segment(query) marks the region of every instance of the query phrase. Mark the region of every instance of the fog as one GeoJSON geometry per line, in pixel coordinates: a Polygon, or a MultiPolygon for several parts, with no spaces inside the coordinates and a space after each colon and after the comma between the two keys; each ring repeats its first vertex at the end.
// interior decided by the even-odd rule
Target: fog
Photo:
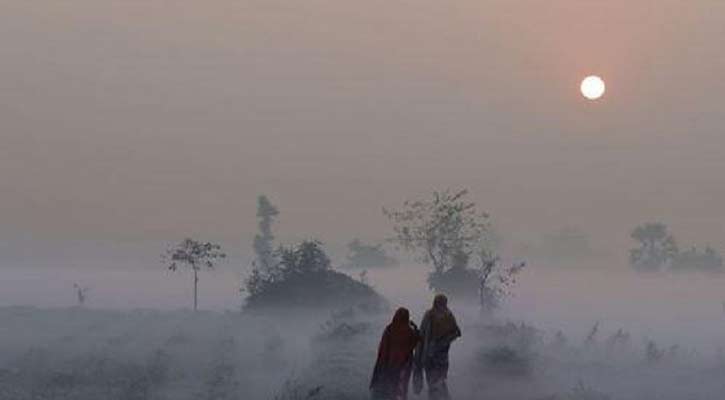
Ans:
{"type": "Polygon", "coordinates": [[[544,234],[554,226],[587,226],[598,243],[624,244],[632,221],[662,219],[697,241],[711,241],[722,250],[723,218],[720,208],[725,192],[720,182],[722,137],[723,50],[723,5],[717,2],[639,1],[516,3],[505,1],[414,2],[256,1],[200,3],[193,1],[67,1],[48,4],[6,0],[0,2],[1,94],[3,99],[0,159],[3,222],[0,237],[12,239],[19,235],[53,239],[169,240],[195,232],[235,242],[251,231],[255,195],[266,192],[286,209],[285,231],[300,236],[313,235],[329,241],[351,231],[368,238],[384,235],[380,207],[439,188],[466,186],[505,229],[516,235],[544,234]],[[597,104],[587,104],[576,91],[581,77],[589,73],[601,74],[607,82],[608,94],[597,104]]]}
{"type": "Polygon", "coordinates": [[[606,1],[551,0],[546,2],[405,0],[352,2],[329,0],[164,1],[76,0],[53,2],[0,1],[0,399],[366,399],[379,336],[397,306],[406,306],[417,322],[431,303],[430,263],[393,245],[393,223],[380,211],[448,189],[468,188],[468,198],[487,214],[501,264],[527,263],[510,292],[491,314],[472,302],[450,301],[464,334],[452,347],[450,385],[455,399],[497,398],[516,400],[720,399],[725,391],[725,297],[721,255],[725,250],[724,124],[725,3],[710,1],[606,1]],[[269,245],[294,247],[303,240],[320,240],[338,279],[354,288],[370,286],[388,302],[388,308],[333,307],[252,312],[243,308],[252,294],[246,284],[259,262],[257,201],[263,193],[280,209],[269,245]],[[199,271],[199,311],[193,311],[193,273],[188,270],[171,271],[160,255],[186,236],[219,244],[227,256],[212,270],[199,271]],[[643,272],[633,255],[641,244],[632,230],[647,223],[662,223],[679,247],[654,272],[643,272]],[[349,269],[349,243],[355,238],[381,247],[400,264],[384,268],[349,269]],[[578,93],[579,80],[590,73],[602,76],[608,88],[603,98],[592,103],[578,93]]]}
{"type": "MultiPolygon", "coordinates": [[[[6,269],[0,289],[2,303],[26,305],[0,308],[4,327],[0,347],[2,365],[0,387],[7,399],[91,399],[100,396],[111,399],[288,399],[306,398],[309,391],[319,387],[318,399],[365,399],[379,336],[391,315],[355,312],[336,317],[331,313],[297,311],[285,314],[253,315],[238,311],[242,300],[238,291],[242,272],[228,267],[201,275],[200,302],[203,311],[191,312],[191,282],[189,274],[173,274],[162,269],[111,270],[66,269],[62,275],[48,268],[6,269]],[[91,288],[85,307],[77,307],[72,284],[78,277],[91,288]]],[[[522,274],[514,294],[492,317],[482,318],[477,307],[454,301],[451,305],[463,328],[464,336],[452,346],[449,384],[455,399],[501,398],[508,399],[573,398],[600,399],[599,394],[615,399],[717,399],[721,396],[725,321],[721,301],[722,279],[703,276],[642,276],[624,269],[613,274],[604,268],[577,270],[537,264],[522,274]],[[526,352],[526,366],[496,367],[482,356],[504,342],[526,352]],[[504,334],[494,329],[511,329],[509,322],[537,328],[535,337],[517,328],[504,334]],[[651,340],[664,355],[656,361],[649,360],[646,348],[651,340]],[[630,337],[620,343],[612,342],[612,337],[620,328],[630,337]],[[593,343],[585,340],[596,323],[599,330],[593,343]],[[564,344],[556,342],[559,330],[567,337],[564,344]]],[[[404,304],[418,321],[432,297],[425,280],[427,266],[406,264],[395,269],[370,272],[368,280],[395,306],[404,304]]]]}

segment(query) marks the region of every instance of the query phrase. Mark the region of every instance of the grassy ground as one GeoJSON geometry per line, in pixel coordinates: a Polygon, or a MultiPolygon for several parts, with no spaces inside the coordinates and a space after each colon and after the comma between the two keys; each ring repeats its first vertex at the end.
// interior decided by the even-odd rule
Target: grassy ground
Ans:
{"type": "MultiPolygon", "coordinates": [[[[388,317],[350,312],[328,315],[292,315],[263,318],[230,313],[140,310],[127,312],[80,309],[43,309],[13,307],[0,309],[0,399],[6,400],[193,399],[367,400],[367,386],[378,337],[388,317]]],[[[669,400],[720,399],[725,390],[725,363],[719,354],[701,354],[685,345],[666,346],[602,327],[589,339],[545,333],[530,325],[487,321],[465,321],[463,338],[453,346],[449,384],[456,399],[564,400],[651,399],[669,400]]]]}

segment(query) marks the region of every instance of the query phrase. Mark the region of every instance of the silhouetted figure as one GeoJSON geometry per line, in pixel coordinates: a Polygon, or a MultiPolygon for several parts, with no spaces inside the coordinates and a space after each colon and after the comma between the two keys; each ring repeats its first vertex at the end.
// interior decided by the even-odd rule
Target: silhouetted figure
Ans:
{"type": "Polygon", "coordinates": [[[451,398],[447,386],[447,375],[449,364],[449,351],[451,343],[462,334],[453,314],[447,306],[447,296],[439,294],[434,297],[433,307],[426,312],[421,323],[420,332],[421,338],[416,349],[415,357],[414,389],[417,395],[423,388],[423,372],[425,372],[425,378],[428,388],[428,399],[433,400],[446,400],[451,398]]]}
{"type": "Polygon", "coordinates": [[[399,308],[396,312],[391,323],[384,330],[379,346],[377,359],[370,384],[370,388],[373,399],[396,400],[406,400],[413,362],[413,352],[419,340],[418,328],[410,321],[408,309],[399,308]]]}
{"type": "Polygon", "coordinates": [[[74,287],[76,291],[78,306],[83,306],[85,303],[87,295],[89,288],[85,287],[81,287],[78,283],[74,283],[74,287]]]}

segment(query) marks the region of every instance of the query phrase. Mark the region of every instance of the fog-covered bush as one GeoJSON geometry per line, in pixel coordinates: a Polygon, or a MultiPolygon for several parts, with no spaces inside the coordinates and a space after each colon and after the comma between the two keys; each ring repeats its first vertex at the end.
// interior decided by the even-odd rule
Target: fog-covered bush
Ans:
{"type": "Polygon", "coordinates": [[[442,271],[433,271],[429,274],[428,279],[429,285],[442,293],[449,294],[450,298],[461,300],[467,300],[474,302],[478,300],[479,294],[479,285],[478,281],[479,277],[478,271],[467,267],[462,267],[458,268],[452,268],[442,271]]]}
{"type": "Polygon", "coordinates": [[[358,239],[353,239],[347,246],[348,250],[347,259],[343,268],[368,269],[393,267],[398,265],[398,260],[388,255],[382,245],[378,244],[367,244],[358,239]]]}
{"type": "Polygon", "coordinates": [[[512,377],[527,377],[534,373],[535,362],[539,359],[538,347],[543,341],[541,332],[532,326],[522,323],[517,324],[509,322],[504,324],[491,324],[479,328],[477,338],[482,344],[478,352],[477,361],[480,368],[486,373],[512,377]]]}
{"type": "Polygon", "coordinates": [[[645,272],[649,272],[661,270],[664,267],[678,254],[678,248],[674,236],[669,232],[667,226],[662,223],[648,223],[637,226],[631,233],[631,238],[637,242],[638,246],[630,250],[630,264],[634,269],[645,272]]]}
{"type": "Polygon", "coordinates": [[[693,246],[687,250],[679,252],[673,259],[671,269],[676,272],[695,271],[710,273],[719,273],[723,272],[723,260],[720,254],[710,246],[706,246],[702,251],[693,246]]]}
{"type": "Polygon", "coordinates": [[[305,241],[295,246],[281,247],[277,253],[279,263],[270,273],[265,275],[255,269],[247,280],[246,285],[249,295],[246,300],[245,310],[258,310],[268,308],[286,309],[313,308],[341,308],[360,305],[375,309],[384,309],[386,301],[370,286],[339,272],[332,270],[330,260],[322,248],[321,243],[316,241],[305,241]]]}

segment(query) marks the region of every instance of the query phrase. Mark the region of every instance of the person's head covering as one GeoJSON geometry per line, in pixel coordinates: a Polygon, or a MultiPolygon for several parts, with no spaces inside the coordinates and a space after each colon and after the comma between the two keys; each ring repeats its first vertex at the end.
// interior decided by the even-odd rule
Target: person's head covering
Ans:
{"type": "Polygon", "coordinates": [[[447,310],[448,299],[446,295],[444,294],[440,294],[440,293],[435,295],[433,302],[433,308],[437,310],[447,310]]]}
{"type": "Polygon", "coordinates": [[[394,368],[400,368],[406,364],[412,357],[413,350],[417,344],[418,338],[417,331],[410,325],[410,314],[408,309],[401,307],[396,310],[391,322],[386,328],[380,342],[377,365],[394,368]]]}
{"type": "Polygon", "coordinates": [[[430,315],[432,326],[431,333],[433,338],[437,339],[438,338],[447,336],[459,330],[455,319],[452,313],[448,307],[448,300],[445,294],[436,294],[434,298],[432,309],[430,311],[430,315]]]}
{"type": "Polygon", "coordinates": [[[396,311],[393,317],[391,324],[395,326],[403,326],[407,327],[410,321],[409,310],[403,307],[399,307],[396,311]]]}

